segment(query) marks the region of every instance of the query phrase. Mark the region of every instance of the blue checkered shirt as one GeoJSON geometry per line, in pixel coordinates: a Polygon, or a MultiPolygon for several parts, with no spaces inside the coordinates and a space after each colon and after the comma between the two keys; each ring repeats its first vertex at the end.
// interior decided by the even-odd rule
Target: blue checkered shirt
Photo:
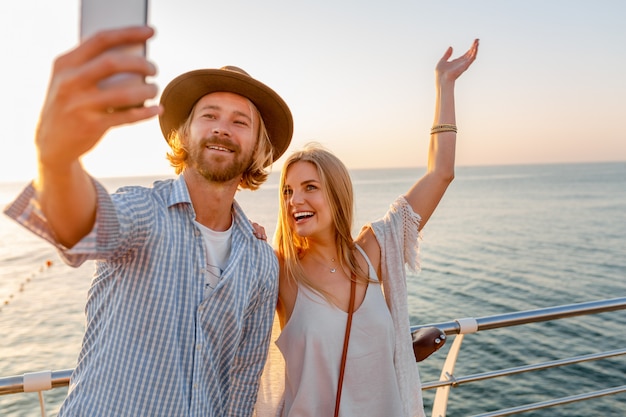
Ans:
{"type": "Polygon", "coordinates": [[[70,250],[57,244],[38,207],[33,187],[29,186],[5,212],[30,230],[55,244],[68,265],[77,266],[90,259],[96,259],[96,269],[86,305],[86,330],[76,368],[71,378],[69,393],[58,416],[165,416],[251,416],[256,398],[259,378],[267,353],[270,331],[276,304],[278,264],[271,247],[265,242],[255,238],[250,223],[236,202],[233,206],[233,225],[231,254],[220,281],[212,292],[204,294],[206,263],[203,237],[193,222],[195,215],[183,176],[177,179],[156,182],[152,188],[126,187],[111,195],[95,180],[98,196],[97,220],[93,231],[70,250]]]}

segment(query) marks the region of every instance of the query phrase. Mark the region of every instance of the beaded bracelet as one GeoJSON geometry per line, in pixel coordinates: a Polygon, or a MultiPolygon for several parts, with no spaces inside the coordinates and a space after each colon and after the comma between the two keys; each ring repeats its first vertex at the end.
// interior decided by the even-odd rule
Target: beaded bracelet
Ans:
{"type": "Polygon", "coordinates": [[[457,126],[453,124],[437,124],[439,125],[434,125],[431,129],[431,135],[436,133],[449,132],[457,132],[457,126]]]}

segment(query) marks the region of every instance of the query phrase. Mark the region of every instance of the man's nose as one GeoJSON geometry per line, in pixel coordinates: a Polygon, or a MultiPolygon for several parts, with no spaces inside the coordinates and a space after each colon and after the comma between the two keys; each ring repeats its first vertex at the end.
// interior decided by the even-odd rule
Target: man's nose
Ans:
{"type": "Polygon", "coordinates": [[[230,131],[227,126],[225,122],[221,122],[217,121],[215,125],[212,129],[212,133],[217,136],[228,136],[230,135],[230,131]]]}

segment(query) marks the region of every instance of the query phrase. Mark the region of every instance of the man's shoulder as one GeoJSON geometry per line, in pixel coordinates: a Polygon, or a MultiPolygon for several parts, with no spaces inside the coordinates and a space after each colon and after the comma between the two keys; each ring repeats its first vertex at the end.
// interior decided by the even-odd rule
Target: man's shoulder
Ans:
{"type": "Polygon", "coordinates": [[[170,204],[172,200],[185,200],[182,197],[178,199],[174,196],[182,194],[176,191],[177,187],[175,186],[176,182],[174,179],[155,180],[151,186],[139,185],[126,185],[117,189],[112,195],[115,200],[153,200],[161,202],[164,204],[170,204]]]}
{"type": "Polygon", "coordinates": [[[134,184],[123,185],[116,189],[115,193],[157,193],[170,190],[174,187],[175,179],[171,178],[163,179],[154,180],[150,185],[134,184]]]}

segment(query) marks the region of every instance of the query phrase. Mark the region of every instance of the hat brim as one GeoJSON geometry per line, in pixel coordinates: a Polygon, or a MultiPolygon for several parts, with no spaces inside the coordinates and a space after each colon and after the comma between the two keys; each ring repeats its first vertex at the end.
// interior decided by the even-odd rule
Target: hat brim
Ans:
{"type": "Polygon", "coordinates": [[[282,98],[273,90],[264,84],[244,74],[230,70],[222,69],[203,69],[188,72],[177,77],[168,84],[162,93],[160,101],[164,111],[159,120],[162,133],[167,141],[172,131],[178,129],[181,123],[186,120],[197,101],[205,95],[215,92],[231,92],[247,98],[252,101],[259,111],[266,127],[273,150],[273,161],[277,160],[285,152],[289,145],[293,134],[293,120],[291,112],[282,98]]]}

